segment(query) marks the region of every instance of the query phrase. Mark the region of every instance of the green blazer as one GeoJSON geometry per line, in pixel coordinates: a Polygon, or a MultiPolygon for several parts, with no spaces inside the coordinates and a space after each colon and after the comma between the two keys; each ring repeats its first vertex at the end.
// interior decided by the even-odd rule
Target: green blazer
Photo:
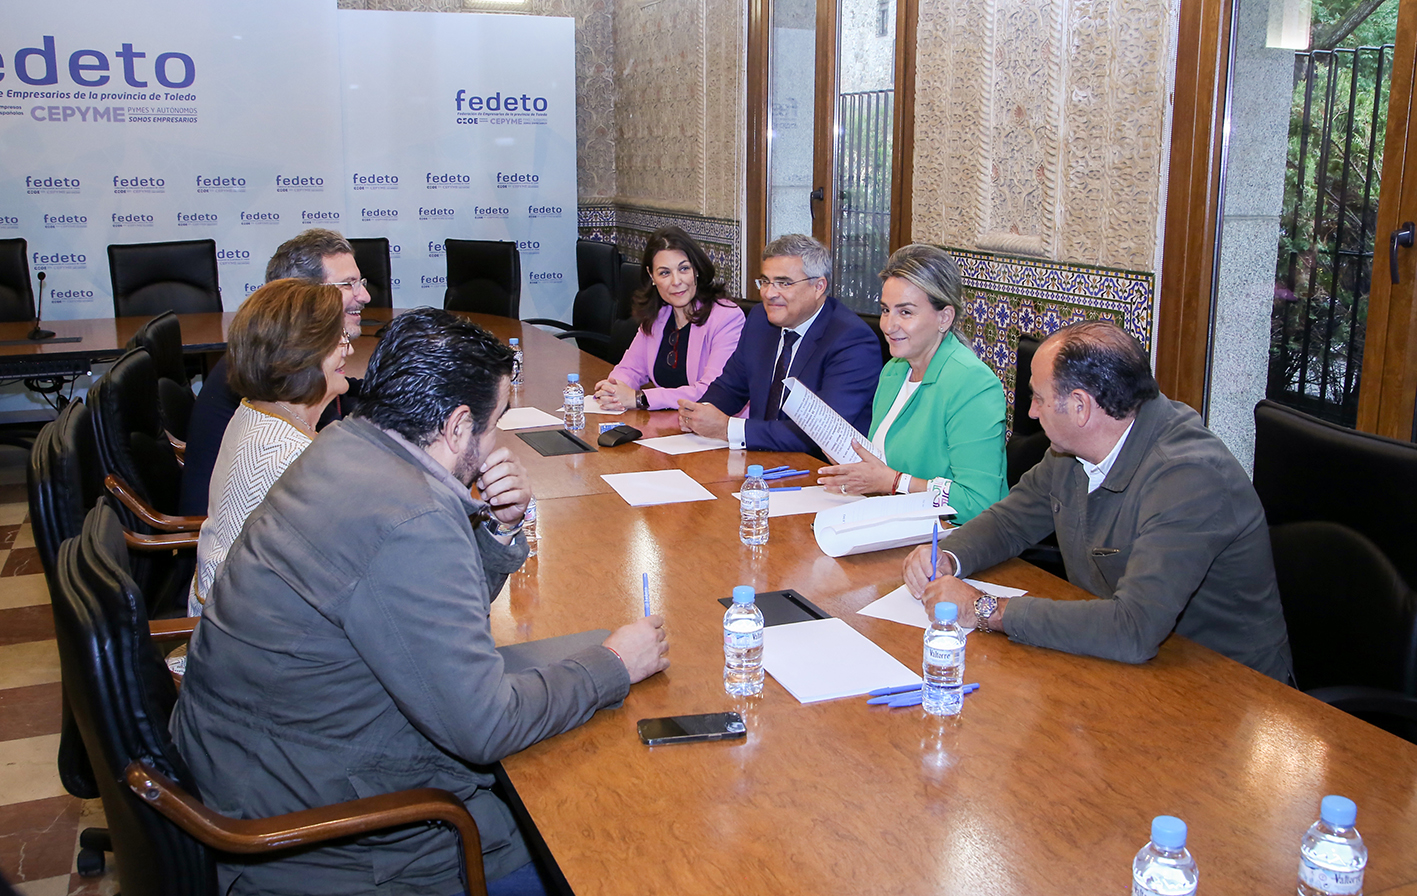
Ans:
{"type": "MultiPolygon", "coordinates": [[[[894,469],[922,479],[944,477],[952,480],[949,503],[957,512],[956,523],[968,521],[1006,494],[1004,439],[1005,399],[1002,383],[989,367],[949,332],[935,353],[920,385],[890,427],[885,443],[886,462],[894,469]]],[[[882,370],[873,403],[870,434],[872,438],[890,409],[911,369],[904,359],[892,358],[882,370]]]]}

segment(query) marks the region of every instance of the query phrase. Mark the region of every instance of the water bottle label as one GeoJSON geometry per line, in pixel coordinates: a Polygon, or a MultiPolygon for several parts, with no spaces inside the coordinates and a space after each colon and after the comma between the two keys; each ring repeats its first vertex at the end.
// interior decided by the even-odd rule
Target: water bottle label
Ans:
{"type": "Polygon", "coordinates": [[[949,666],[957,665],[962,659],[961,655],[962,651],[957,648],[949,649],[926,647],[925,652],[926,662],[936,665],[949,666]]]}
{"type": "Polygon", "coordinates": [[[763,640],[763,632],[759,630],[754,632],[738,633],[725,632],[724,639],[726,648],[738,650],[754,649],[762,646],[763,640]]]}
{"type": "Polygon", "coordinates": [[[1355,896],[1362,893],[1364,870],[1333,870],[1324,868],[1312,862],[1306,857],[1301,856],[1299,878],[1302,883],[1313,889],[1332,896],[1355,896]]]}

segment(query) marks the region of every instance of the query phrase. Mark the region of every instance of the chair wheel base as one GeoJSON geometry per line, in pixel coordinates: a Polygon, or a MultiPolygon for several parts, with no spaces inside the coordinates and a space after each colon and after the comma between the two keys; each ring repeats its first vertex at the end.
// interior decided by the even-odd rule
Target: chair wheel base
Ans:
{"type": "Polygon", "coordinates": [[[76,861],[77,871],[81,877],[89,878],[101,876],[104,872],[106,863],[104,853],[99,850],[83,848],[79,851],[76,861]]]}

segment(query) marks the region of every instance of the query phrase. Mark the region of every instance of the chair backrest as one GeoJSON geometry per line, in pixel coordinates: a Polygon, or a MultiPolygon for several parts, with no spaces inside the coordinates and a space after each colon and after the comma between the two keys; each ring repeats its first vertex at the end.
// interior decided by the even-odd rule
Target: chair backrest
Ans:
{"type": "Polygon", "coordinates": [[[447,285],[444,301],[444,309],[497,315],[517,319],[520,313],[521,279],[520,254],[515,242],[475,240],[446,239],[444,243],[447,265],[447,285]]]}
{"type": "Polygon", "coordinates": [[[200,791],[170,739],[167,726],[177,696],[171,676],[151,643],[143,596],[130,576],[121,527],[111,508],[101,502],[89,514],[80,535],[62,545],[58,562],[59,587],[54,599],[55,629],[65,690],[97,779],[108,826],[119,863],[120,890],[129,896],[206,896],[217,892],[215,856],[142,801],[123,781],[128,763],[141,758],[200,800],[200,791]]]}
{"type": "Polygon", "coordinates": [[[615,308],[615,320],[629,319],[632,315],[633,294],[649,282],[648,272],[637,261],[621,260],[619,267],[615,308]]]}
{"type": "Polygon", "coordinates": [[[33,287],[28,261],[27,244],[23,238],[0,239],[0,322],[15,322],[32,321],[35,317],[35,305],[33,287]]]}
{"type": "Polygon", "coordinates": [[[1357,685],[1384,689],[1417,696],[1417,597],[1391,562],[1371,540],[1343,523],[1306,521],[1276,525],[1269,530],[1276,573],[1293,656],[1296,681],[1301,690],[1343,685],[1357,685]]]}
{"type": "Polygon", "coordinates": [[[88,513],[104,494],[102,467],[87,406],[81,400],[74,400],[67,405],[54,420],[44,426],[35,440],[29,459],[27,478],[30,520],[37,548],[45,574],[51,584],[55,581],[55,567],[60,546],[68,539],[78,535],[88,513]]]}
{"type": "Polygon", "coordinates": [[[375,308],[392,308],[392,287],[390,243],[386,237],[352,239],[348,240],[354,250],[354,256],[362,277],[368,280],[367,288],[371,298],[368,306],[375,308]]]}
{"type": "MultiPolygon", "coordinates": [[[[578,280],[578,291],[574,300],[571,323],[574,329],[610,335],[615,319],[619,274],[619,252],[613,244],[590,240],[580,239],[576,245],[578,280]]],[[[578,346],[595,354],[605,356],[605,343],[581,344],[578,339],[578,346]]],[[[611,359],[612,363],[619,360],[617,356],[611,359]]]]}
{"type": "Polygon", "coordinates": [[[1255,408],[1256,437],[1253,482],[1271,526],[1310,520],[1336,521],[1364,535],[1384,553],[1410,587],[1417,584],[1417,456],[1417,445],[1340,427],[1264,399],[1255,408]]]}
{"type": "Polygon", "coordinates": [[[169,311],[157,316],[138,329],[126,346],[130,349],[140,347],[146,349],[152,360],[158,380],[160,406],[166,429],[179,439],[186,441],[189,423],[195,399],[185,367],[180,323],[176,314],[169,311]]]}
{"type": "Polygon", "coordinates": [[[171,310],[179,313],[222,312],[215,240],[202,240],[108,245],[108,255],[116,316],[152,316],[171,310]]]}
{"type": "MultiPolygon", "coordinates": [[[[118,475],[142,498],[162,513],[176,514],[181,472],[173,449],[165,434],[153,361],[145,349],[135,348],[125,353],[90,389],[87,401],[92,416],[99,455],[105,473],[118,475]]],[[[125,524],[136,531],[149,531],[138,520],[125,518],[125,524]]]]}
{"type": "Polygon", "coordinates": [[[1006,447],[1006,482],[1011,489],[1024,474],[1042,460],[1050,445],[1050,441],[1043,431],[1040,423],[1029,416],[1033,393],[1030,383],[1032,359],[1040,344],[1040,340],[1030,335],[1019,336],[1014,388],[1015,393],[1012,411],[1012,431],[1006,447]]]}
{"type": "Polygon", "coordinates": [[[863,312],[857,312],[858,316],[871,330],[877,339],[882,358],[883,365],[891,359],[889,343],[880,327],[880,315],[863,312]]]}

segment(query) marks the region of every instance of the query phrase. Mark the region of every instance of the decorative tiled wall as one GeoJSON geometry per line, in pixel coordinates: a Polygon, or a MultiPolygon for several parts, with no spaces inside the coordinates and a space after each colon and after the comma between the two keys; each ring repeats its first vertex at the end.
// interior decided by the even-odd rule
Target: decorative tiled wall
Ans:
{"type": "Polygon", "coordinates": [[[948,249],[960,267],[966,314],[961,326],[975,351],[1003,380],[1011,416],[1014,397],[1018,339],[1021,334],[1045,336],[1069,324],[1088,319],[1110,320],[1137,338],[1148,351],[1151,345],[1154,274],[1038,260],[954,248],[948,249]]]}
{"type": "Polygon", "coordinates": [[[628,260],[639,260],[649,236],[660,227],[674,225],[681,227],[701,245],[714,263],[718,277],[726,284],[730,295],[738,295],[742,264],[740,253],[741,228],[737,220],[711,218],[640,207],[609,205],[583,205],[578,209],[580,237],[615,243],[628,260]]]}

